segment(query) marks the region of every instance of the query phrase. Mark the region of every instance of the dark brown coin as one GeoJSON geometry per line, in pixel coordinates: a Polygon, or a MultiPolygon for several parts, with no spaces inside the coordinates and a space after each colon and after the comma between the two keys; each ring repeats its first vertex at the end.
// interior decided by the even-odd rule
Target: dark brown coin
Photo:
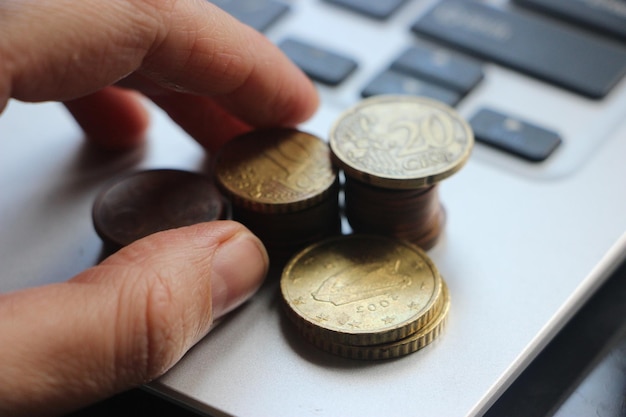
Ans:
{"type": "Polygon", "coordinates": [[[136,172],[119,179],[101,192],[95,200],[92,213],[95,230],[104,242],[113,249],[117,249],[148,235],[165,230],[228,217],[228,205],[212,182],[208,177],[195,173],[177,170],[162,169],[136,172]]]}
{"type": "Polygon", "coordinates": [[[353,230],[358,233],[377,234],[394,237],[412,242],[425,250],[432,248],[436,243],[443,229],[445,222],[445,211],[438,198],[438,185],[434,185],[410,190],[382,188],[363,183],[347,177],[345,183],[345,215],[353,230]]]}

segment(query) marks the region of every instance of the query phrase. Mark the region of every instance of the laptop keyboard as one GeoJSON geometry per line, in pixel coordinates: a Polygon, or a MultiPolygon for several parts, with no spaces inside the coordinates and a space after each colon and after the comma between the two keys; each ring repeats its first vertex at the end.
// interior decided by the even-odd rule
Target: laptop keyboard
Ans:
{"type": "Polygon", "coordinates": [[[519,4],[528,7],[533,7],[540,11],[545,12],[558,18],[572,22],[615,38],[622,41],[626,41],[626,2],[623,0],[593,0],[514,0],[519,4]]]}
{"type": "MultiPolygon", "coordinates": [[[[412,34],[413,42],[400,54],[380,65],[381,69],[358,87],[357,96],[366,97],[383,94],[410,94],[431,97],[454,107],[466,100],[485,80],[485,64],[494,64],[551,85],[592,102],[602,102],[620,82],[626,72],[626,2],[622,0],[499,0],[495,1],[439,0],[421,8],[419,14],[412,16],[405,30],[412,34]]],[[[478,141],[508,153],[522,160],[536,163],[547,160],[564,141],[556,129],[540,120],[530,121],[501,109],[479,108],[469,119],[478,141]]],[[[297,33],[287,33],[280,39],[275,40],[279,47],[312,79],[321,85],[339,89],[362,64],[349,50],[340,50],[305,39],[297,33]]],[[[405,12],[408,5],[425,0],[315,0],[320,7],[332,7],[346,19],[366,18],[370,20],[374,30],[383,31],[391,18],[405,12]]],[[[213,0],[214,3],[245,23],[263,32],[277,22],[288,18],[299,3],[274,0],[213,0]]]]}
{"type": "Polygon", "coordinates": [[[519,71],[592,98],[603,98],[621,78],[626,68],[626,51],[601,38],[569,30],[565,27],[553,25],[549,22],[528,16],[494,8],[487,5],[468,1],[442,1],[418,20],[411,29],[418,34],[433,38],[488,60],[519,71]]]}
{"type": "Polygon", "coordinates": [[[278,45],[286,55],[310,77],[314,80],[324,84],[334,86],[338,85],[346,79],[358,66],[357,62],[353,59],[347,56],[338,54],[303,41],[297,40],[289,37],[278,45]]]}

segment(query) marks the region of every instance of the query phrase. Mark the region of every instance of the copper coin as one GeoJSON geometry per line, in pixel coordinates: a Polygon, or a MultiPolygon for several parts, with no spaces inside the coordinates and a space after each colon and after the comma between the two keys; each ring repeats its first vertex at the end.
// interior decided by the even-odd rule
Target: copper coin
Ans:
{"type": "Polygon", "coordinates": [[[382,188],[356,181],[348,177],[345,182],[345,215],[353,230],[358,233],[370,233],[391,236],[410,241],[425,250],[429,249],[436,243],[445,223],[445,211],[438,198],[438,185],[408,190],[382,188]]]}
{"type": "Polygon", "coordinates": [[[95,230],[103,241],[113,249],[120,248],[148,235],[165,230],[228,217],[228,204],[208,177],[191,172],[168,169],[159,169],[136,172],[122,177],[100,192],[94,203],[92,213],[95,230]]]}

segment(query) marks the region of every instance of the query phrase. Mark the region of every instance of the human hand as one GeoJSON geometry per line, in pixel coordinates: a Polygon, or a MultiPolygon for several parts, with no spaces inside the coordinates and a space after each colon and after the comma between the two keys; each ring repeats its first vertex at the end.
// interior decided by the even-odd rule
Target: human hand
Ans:
{"type": "Polygon", "coordinates": [[[241,24],[206,0],[117,0],[104,2],[93,0],[74,2],[67,0],[0,0],[0,25],[2,32],[0,43],[0,112],[9,98],[32,102],[54,100],[63,101],[91,140],[110,148],[126,148],[139,142],[149,120],[136,91],[148,97],[167,112],[172,119],[209,150],[215,150],[227,139],[252,127],[294,125],[308,118],[317,107],[317,95],[310,81],[267,39],[252,29],[241,24]]]}
{"type": "MultiPolygon", "coordinates": [[[[172,118],[209,150],[217,149],[227,138],[255,126],[292,125],[307,118],[316,109],[317,97],[309,81],[269,42],[249,28],[244,27],[204,0],[81,0],[0,0],[0,110],[10,98],[27,101],[62,100],[91,139],[104,147],[125,148],[141,142],[149,117],[141,104],[140,92],[163,108],[172,118]]],[[[0,415],[58,415],[151,380],[166,371],[196,342],[207,333],[213,320],[241,304],[260,286],[267,269],[267,255],[261,243],[246,229],[237,223],[225,221],[187,227],[158,233],[131,244],[96,266],[63,283],[0,295],[0,415]]]]}

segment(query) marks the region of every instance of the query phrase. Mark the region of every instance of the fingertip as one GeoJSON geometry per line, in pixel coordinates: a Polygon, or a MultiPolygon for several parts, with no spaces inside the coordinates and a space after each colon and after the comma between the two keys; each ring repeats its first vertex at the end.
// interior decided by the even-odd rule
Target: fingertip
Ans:
{"type": "Polygon", "coordinates": [[[173,121],[183,128],[186,132],[211,153],[216,152],[226,142],[236,136],[250,130],[251,126],[245,123],[223,108],[210,98],[196,95],[177,93],[179,94],[156,95],[151,97],[155,104],[165,111],[173,121]]]}
{"type": "Polygon", "coordinates": [[[290,98],[281,100],[284,105],[283,117],[276,122],[275,125],[292,127],[309,119],[316,111],[319,105],[319,96],[317,90],[312,82],[307,76],[300,72],[300,75],[295,77],[297,81],[290,85],[287,90],[290,98]]]}
{"type": "MultiPolygon", "coordinates": [[[[311,81],[278,47],[265,36],[249,26],[243,24],[210,3],[194,3],[198,8],[176,10],[168,21],[170,26],[156,48],[151,49],[139,71],[141,75],[161,86],[177,92],[209,97],[244,124],[254,127],[294,126],[308,119],[317,109],[319,99],[315,88],[311,81]]],[[[191,125],[203,125],[202,118],[190,121],[191,125]]]]}
{"type": "Polygon", "coordinates": [[[274,127],[278,126],[293,127],[309,119],[315,112],[319,105],[319,97],[317,89],[309,77],[273,44],[260,35],[260,40],[256,39],[256,43],[266,43],[266,56],[261,55],[262,48],[249,52],[251,56],[256,56],[254,70],[242,84],[231,92],[217,99],[227,108],[247,123],[255,127],[274,127]]]}
{"type": "Polygon", "coordinates": [[[236,231],[231,237],[221,243],[216,250],[213,260],[211,278],[213,319],[218,318],[238,307],[258,290],[266,275],[269,267],[269,257],[261,241],[247,229],[243,227],[236,226],[236,231]]]}

